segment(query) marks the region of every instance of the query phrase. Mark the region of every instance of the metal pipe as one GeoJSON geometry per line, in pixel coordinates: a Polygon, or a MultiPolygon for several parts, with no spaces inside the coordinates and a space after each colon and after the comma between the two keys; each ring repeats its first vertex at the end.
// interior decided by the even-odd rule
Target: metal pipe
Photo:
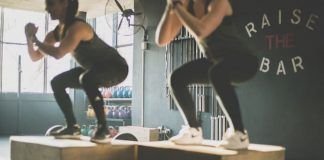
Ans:
{"type": "MultiPolygon", "coordinates": [[[[0,43],[0,91],[2,91],[2,81],[3,73],[2,71],[3,65],[2,61],[3,63],[3,43],[0,43]]],[[[3,41],[4,25],[3,23],[4,21],[3,9],[4,8],[0,7],[0,41],[3,41]]]]}
{"type": "MultiPolygon", "coordinates": [[[[142,76],[142,85],[141,83],[142,88],[141,99],[142,97],[141,102],[141,126],[144,127],[145,118],[144,115],[144,107],[145,109],[144,104],[145,100],[144,96],[145,88],[144,86],[145,82],[145,50],[148,48],[141,48],[142,50],[141,60],[142,62],[141,68],[142,76]]],[[[143,29],[143,39],[142,43],[146,43],[147,43],[148,39],[148,32],[144,27],[143,29]]],[[[141,46],[146,46],[146,44],[144,45],[142,44],[141,46]]]]}
{"type": "Polygon", "coordinates": [[[18,87],[17,98],[18,102],[17,113],[18,114],[17,121],[17,131],[18,135],[20,132],[20,128],[21,114],[20,110],[21,104],[21,96],[20,98],[21,90],[21,76],[22,72],[21,61],[21,55],[18,55],[18,87]]]}
{"type": "Polygon", "coordinates": [[[145,101],[144,96],[144,87],[145,75],[144,71],[145,73],[144,65],[145,67],[145,52],[143,48],[142,51],[142,58],[141,56],[142,64],[141,68],[142,76],[142,88],[141,99],[142,97],[141,104],[141,126],[144,127],[144,99],[145,101]]]}

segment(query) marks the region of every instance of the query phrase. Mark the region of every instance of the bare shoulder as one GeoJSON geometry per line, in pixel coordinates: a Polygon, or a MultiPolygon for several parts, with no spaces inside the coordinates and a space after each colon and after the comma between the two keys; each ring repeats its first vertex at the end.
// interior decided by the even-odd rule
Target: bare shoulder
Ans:
{"type": "Polygon", "coordinates": [[[87,23],[83,21],[77,21],[73,23],[70,27],[70,29],[76,30],[80,30],[87,31],[85,30],[92,31],[92,27],[87,23]]]}
{"type": "Polygon", "coordinates": [[[94,34],[94,32],[92,28],[88,23],[81,21],[77,21],[75,22],[69,27],[68,32],[76,35],[82,40],[88,40],[92,39],[92,38],[94,34]]]}

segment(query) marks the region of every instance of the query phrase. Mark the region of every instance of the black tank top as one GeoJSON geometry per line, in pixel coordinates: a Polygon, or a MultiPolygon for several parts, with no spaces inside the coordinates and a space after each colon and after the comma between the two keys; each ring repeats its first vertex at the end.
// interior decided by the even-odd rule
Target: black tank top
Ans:
{"type": "MultiPolygon", "coordinates": [[[[123,57],[120,56],[116,49],[110,46],[97,36],[97,35],[94,31],[94,35],[92,39],[88,41],[81,41],[76,48],[73,54],[72,54],[76,60],[82,67],[86,69],[91,68],[94,64],[101,63],[108,63],[107,61],[126,63],[126,62],[123,57]]],[[[58,26],[54,29],[54,34],[56,41],[60,41],[62,38],[60,38],[58,30],[58,26]]],[[[84,20],[76,18],[74,22],[72,22],[72,24],[77,21],[81,21],[85,23],[86,23],[84,20]]],[[[62,37],[66,34],[63,33],[62,37]]]]}
{"type": "MultiPolygon", "coordinates": [[[[211,58],[215,60],[227,54],[247,54],[252,53],[252,49],[248,46],[246,42],[240,35],[237,27],[234,22],[234,15],[230,16],[226,16],[223,20],[219,27],[216,29],[208,36],[204,39],[199,42],[199,44],[200,48],[207,58],[211,58]]],[[[194,16],[194,12],[193,5],[194,5],[193,0],[189,1],[188,11],[192,13],[194,16]]],[[[207,15],[209,3],[211,3],[211,0],[206,0],[205,9],[207,15]]],[[[235,8],[232,2],[232,0],[229,0],[232,6],[235,12],[235,8]]]]}

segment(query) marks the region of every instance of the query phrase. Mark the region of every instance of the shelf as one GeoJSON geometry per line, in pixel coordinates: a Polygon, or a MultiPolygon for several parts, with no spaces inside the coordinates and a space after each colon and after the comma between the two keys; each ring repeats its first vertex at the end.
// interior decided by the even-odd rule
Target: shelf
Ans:
{"type": "Polygon", "coordinates": [[[110,118],[106,118],[106,120],[111,121],[120,121],[118,122],[130,121],[132,119],[124,119],[110,118]]]}
{"type": "Polygon", "coordinates": [[[121,126],[130,125],[131,125],[131,119],[118,119],[110,118],[106,118],[106,119],[108,122],[108,124],[112,124],[109,122],[117,122],[121,123],[121,126]]]}
{"type": "MultiPolygon", "coordinates": [[[[108,125],[112,124],[109,122],[116,122],[122,124],[119,126],[131,125],[131,119],[129,118],[125,119],[111,118],[106,118],[106,120],[108,123],[108,125]]],[[[96,120],[97,122],[96,118],[92,117],[87,117],[88,121],[89,119],[91,124],[95,124],[97,123],[96,120]]]]}
{"type": "Polygon", "coordinates": [[[104,101],[113,102],[121,101],[122,102],[131,102],[132,100],[132,98],[104,98],[104,101]]]}

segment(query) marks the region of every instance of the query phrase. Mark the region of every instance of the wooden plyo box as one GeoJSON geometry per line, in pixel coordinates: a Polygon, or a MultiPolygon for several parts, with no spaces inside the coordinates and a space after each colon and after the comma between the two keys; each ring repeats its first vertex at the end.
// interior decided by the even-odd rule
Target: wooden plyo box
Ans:
{"type": "Polygon", "coordinates": [[[285,160],[285,148],[277,146],[265,145],[251,144],[247,150],[230,150],[224,149],[210,145],[213,141],[205,140],[204,143],[209,145],[200,146],[186,145],[177,145],[168,141],[163,141],[143,143],[138,144],[138,160],[285,160]]]}
{"type": "Polygon", "coordinates": [[[10,136],[11,154],[11,160],[134,160],[134,156],[135,150],[134,146],[130,145],[119,145],[117,144],[113,146],[110,144],[96,144],[89,141],[89,137],[82,137],[82,140],[53,139],[55,137],[35,136],[10,136]]]}
{"type": "Polygon", "coordinates": [[[117,140],[114,141],[110,144],[100,144],[100,145],[90,142],[89,139],[85,138],[81,140],[64,140],[54,139],[53,137],[35,136],[15,136],[10,137],[11,149],[11,160],[285,160],[285,148],[278,146],[251,144],[247,150],[228,150],[209,145],[216,141],[205,140],[203,145],[198,146],[196,145],[177,145],[171,142],[167,141],[143,142],[136,142],[117,140]]]}

